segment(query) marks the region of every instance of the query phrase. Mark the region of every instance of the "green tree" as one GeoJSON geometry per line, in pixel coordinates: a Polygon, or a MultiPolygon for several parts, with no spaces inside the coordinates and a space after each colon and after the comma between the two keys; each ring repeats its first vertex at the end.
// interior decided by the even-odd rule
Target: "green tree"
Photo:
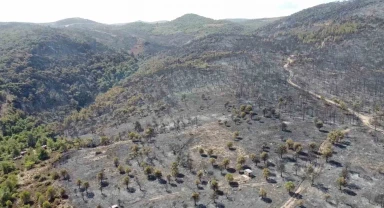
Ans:
{"type": "Polygon", "coordinates": [[[97,176],[97,181],[98,179],[101,184],[105,176],[103,171],[102,171],[98,173],[97,176]]]}
{"type": "Polygon", "coordinates": [[[119,165],[118,168],[117,168],[120,174],[124,174],[125,172],[125,170],[123,166],[119,165]]]}
{"type": "Polygon", "coordinates": [[[341,187],[346,185],[347,183],[346,179],[343,177],[339,177],[336,182],[339,188],[340,191],[341,189],[341,187]]]}
{"type": "Polygon", "coordinates": [[[79,190],[82,184],[82,182],[79,178],[76,182],[76,185],[78,186],[79,190]]]}
{"type": "Polygon", "coordinates": [[[88,183],[87,181],[83,183],[83,186],[86,192],[87,192],[87,191],[90,186],[89,181],[88,183]]]}
{"type": "Polygon", "coordinates": [[[232,174],[228,173],[228,175],[227,173],[225,177],[228,182],[229,183],[233,182],[234,178],[232,174]]]}
{"type": "Polygon", "coordinates": [[[259,196],[263,199],[267,197],[267,193],[265,189],[261,188],[260,187],[259,196]]]}
{"type": "Polygon", "coordinates": [[[228,149],[232,149],[233,147],[233,142],[228,142],[227,145],[228,149]]]}
{"type": "Polygon", "coordinates": [[[324,148],[321,152],[321,153],[326,160],[327,163],[328,161],[328,159],[333,156],[333,151],[332,147],[329,146],[329,147],[324,148]]]}
{"type": "Polygon", "coordinates": [[[132,171],[130,167],[126,167],[125,169],[125,173],[129,175],[131,172],[132,171]]]}
{"type": "Polygon", "coordinates": [[[210,158],[210,160],[209,160],[212,166],[214,166],[215,162],[216,164],[216,159],[214,158],[210,158]]]}
{"type": "Polygon", "coordinates": [[[11,200],[7,200],[6,202],[6,206],[9,208],[11,208],[13,204],[11,200]]]}
{"type": "Polygon", "coordinates": [[[43,206],[43,204],[46,200],[44,196],[42,195],[41,194],[38,198],[38,204],[41,206],[43,206]]]}
{"type": "Polygon", "coordinates": [[[194,203],[195,207],[196,206],[198,201],[199,201],[200,198],[199,193],[195,192],[193,193],[191,198],[193,199],[194,203]]]}
{"type": "Polygon", "coordinates": [[[153,168],[150,166],[146,166],[144,169],[144,173],[147,175],[151,175],[153,172],[153,168]]]}
{"type": "Polygon", "coordinates": [[[288,148],[291,149],[293,148],[294,142],[292,139],[288,139],[286,142],[288,148]]]}
{"type": "Polygon", "coordinates": [[[213,189],[215,191],[219,190],[218,189],[218,183],[214,178],[211,182],[211,189],[213,189]]]}
{"type": "Polygon", "coordinates": [[[263,171],[263,175],[266,180],[268,180],[269,174],[270,176],[270,172],[268,168],[264,168],[263,171]]]}
{"type": "Polygon", "coordinates": [[[199,154],[202,155],[204,154],[204,149],[203,148],[199,148],[199,154]]]}
{"type": "Polygon", "coordinates": [[[56,195],[56,190],[53,188],[55,187],[49,186],[46,191],[46,197],[48,200],[49,201],[53,201],[56,195]]]}
{"type": "Polygon", "coordinates": [[[323,121],[319,119],[316,118],[314,121],[316,128],[318,128],[319,131],[323,126],[323,121]]]}
{"type": "Polygon", "coordinates": [[[124,185],[126,185],[127,189],[130,187],[128,187],[130,182],[130,178],[131,177],[127,176],[126,177],[125,176],[123,181],[124,185]]]}
{"type": "Polygon", "coordinates": [[[45,201],[42,206],[42,208],[51,208],[51,204],[47,201],[45,201]]]}
{"type": "Polygon", "coordinates": [[[63,198],[67,196],[66,190],[62,188],[60,188],[59,191],[60,196],[63,198]]]}
{"type": "Polygon", "coordinates": [[[268,156],[269,157],[267,152],[262,152],[260,155],[260,157],[264,162],[265,165],[267,160],[268,160],[268,156]]]}
{"type": "Polygon", "coordinates": [[[8,174],[15,170],[15,168],[14,164],[10,163],[12,162],[5,161],[3,162],[1,162],[1,169],[3,173],[4,174],[8,174]]]}
{"type": "Polygon", "coordinates": [[[69,179],[69,175],[67,171],[68,170],[62,169],[60,172],[61,177],[62,175],[63,180],[65,180],[69,179]]]}
{"type": "Polygon", "coordinates": [[[162,173],[161,170],[157,169],[154,171],[154,173],[155,177],[159,179],[163,178],[162,177],[162,173]]]}
{"type": "Polygon", "coordinates": [[[285,183],[285,187],[288,192],[291,193],[295,188],[295,184],[291,181],[289,181],[285,183]]]}
{"type": "Polygon", "coordinates": [[[201,183],[199,179],[196,179],[195,181],[195,185],[196,185],[198,189],[199,187],[200,182],[201,183]]]}
{"type": "Polygon", "coordinates": [[[239,156],[237,159],[237,163],[241,165],[242,165],[246,162],[246,158],[243,156],[239,156]]]}
{"type": "Polygon", "coordinates": [[[287,149],[286,145],[280,145],[277,149],[277,151],[280,156],[280,158],[283,158],[283,155],[287,153],[287,149]]]}
{"type": "Polygon", "coordinates": [[[53,171],[51,174],[51,178],[52,180],[56,180],[60,178],[59,174],[57,173],[59,172],[53,171]]]}
{"type": "Polygon", "coordinates": [[[177,162],[173,162],[171,166],[171,172],[173,177],[177,177],[179,173],[178,164],[177,162]]]}
{"type": "Polygon", "coordinates": [[[119,160],[116,156],[113,160],[113,162],[116,168],[117,167],[119,166],[119,160]]]}
{"type": "Polygon", "coordinates": [[[225,158],[222,162],[223,167],[226,169],[228,168],[226,167],[230,164],[230,160],[227,158],[225,158]]]}
{"type": "Polygon", "coordinates": [[[197,176],[199,180],[200,182],[203,175],[203,171],[201,170],[200,169],[197,173],[197,176]]]}
{"type": "Polygon", "coordinates": [[[212,150],[214,149],[208,149],[207,154],[211,157],[212,156],[214,151],[212,150]]]}
{"type": "Polygon", "coordinates": [[[313,142],[309,144],[309,148],[312,152],[316,151],[317,145],[317,144],[313,142]]]}
{"type": "Polygon", "coordinates": [[[42,161],[49,159],[49,157],[48,153],[45,149],[40,147],[39,149],[38,147],[36,151],[38,159],[42,161]]]}
{"type": "Polygon", "coordinates": [[[22,204],[26,204],[30,202],[31,196],[30,192],[26,191],[23,191],[19,193],[20,200],[24,203],[22,204]]]}
{"type": "Polygon", "coordinates": [[[172,177],[169,173],[166,177],[166,178],[168,182],[168,184],[170,184],[172,177]]]}

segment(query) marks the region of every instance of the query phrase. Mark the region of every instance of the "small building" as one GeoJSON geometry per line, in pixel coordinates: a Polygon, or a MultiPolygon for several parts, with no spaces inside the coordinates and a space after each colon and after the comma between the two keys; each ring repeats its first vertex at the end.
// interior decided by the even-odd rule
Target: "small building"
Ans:
{"type": "Polygon", "coordinates": [[[43,150],[44,149],[47,149],[47,145],[42,145],[43,150]]]}
{"type": "Polygon", "coordinates": [[[119,206],[117,205],[112,205],[111,208],[119,208],[119,206]]]}
{"type": "Polygon", "coordinates": [[[252,172],[253,171],[249,169],[245,169],[244,172],[244,174],[250,177],[252,177],[253,176],[252,172]]]}

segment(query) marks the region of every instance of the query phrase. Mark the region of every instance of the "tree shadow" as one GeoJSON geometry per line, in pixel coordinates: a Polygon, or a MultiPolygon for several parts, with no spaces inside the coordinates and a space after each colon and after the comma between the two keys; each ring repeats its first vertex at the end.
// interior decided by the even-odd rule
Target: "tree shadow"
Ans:
{"type": "Polygon", "coordinates": [[[274,184],[278,182],[274,179],[270,178],[269,178],[267,180],[268,183],[273,183],[274,184]]]}
{"type": "Polygon", "coordinates": [[[207,158],[208,156],[208,155],[203,153],[202,155],[201,153],[201,157],[207,158]]]}
{"type": "Polygon", "coordinates": [[[269,161],[267,163],[268,168],[269,167],[275,167],[275,164],[269,161]]]}
{"type": "Polygon", "coordinates": [[[102,180],[101,185],[103,188],[109,186],[109,182],[105,181],[103,181],[102,180]]]}
{"type": "Polygon", "coordinates": [[[226,168],[227,172],[231,173],[235,173],[237,171],[233,168],[227,168],[227,170],[226,168]]]}
{"type": "Polygon", "coordinates": [[[351,196],[356,196],[357,195],[354,191],[347,189],[343,189],[343,192],[351,196]]]}
{"type": "Polygon", "coordinates": [[[177,175],[177,178],[184,178],[186,176],[184,174],[180,173],[177,175]]]}
{"type": "Polygon", "coordinates": [[[135,193],[136,191],[136,189],[132,187],[128,187],[127,191],[130,193],[135,193]]]}
{"type": "Polygon", "coordinates": [[[339,143],[343,144],[341,145],[350,146],[351,144],[351,142],[349,141],[343,141],[339,143]]]}
{"type": "Polygon", "coordinates": [[[86,197],[89,198],[94,198],[95,194],[92,192],[88,192],[87,194],[86,192],[86,197]]]}
{"type": "Polygon", "coordinates": [[[229,150],[234,151],[237,149],[235,147],[231,147],[230,149],[229,147],[229,150]]]}
{"type": "Polygon", "coordinates": [[[329,188],[325,187],[324,184],[320,183],[319,184],[315,184],[314,187],[315,187],[321,191],[325,193],[328,192],[329,188]]]}
{"type": "Polygon", "coordinates": [[[346,149],[346,146],[342,144],[338,143],[337,143],[333,145],[341,149],[346,149]]]}
{"type": "Polygon", "coordinates": [[[332,160],[328,161],[329,164],[336,167],[343,167],[343,165],[339,162],[332,160]]]}
{"type": "Polygon", "coordinates": [[[181,179],[176,179],[176,181],[175,179],[176,183],[181,184],[185,182],[181,179]]]}
{"type": "Polygon", "coordinates": [[[302,156],[307,157],[308,155],[309,154],[303,151],[302,151],[298,153],[300,154],[298,155],[302,156]]]}
{"type": "Polygon", "coordinates": [[[196,187],[199,189],[197,190],[203,190],[205,189],[201,186],[196,187]]]}
{"type": "Polygon", "coordinates": [[[271,147],[265,146],[262,148],[262,151],[267,152],[269,152],[270,148],[271,147]]]}
{"type": "Polygon", "coordinates": [[[217,190],[216,193],[217,195],[222,196],[224,195],[224,192],[220,190],[217,190]]]}
{"type": "Polygon", "coordinates": [[[173,183],[169,184],[173,187],[177,187],[177,184],[173,183]]]}
{"type": "Polygon", "coordinates": [[[236,141],[240,141],[244,139],[242,137],[238,137],[234,140],[236,141]]]}
{"type": "Polygon", "coordinates": [[[225,208],[225,205],[221,203],[217,203],[216,206],[218,208],[225,208]]]}
{"type": "Polygon", "coordinates": [[[265,197],[261,199],[262,201],[269,204],[272,203],[272,199],[268,198],[269,197],[265,197]]]}
{"type": "Polygon", "coordinates": [[[148,175],[147,177],[148,181],[155,181],[156,179],[157,178],[153,175],[148,175]]]}
{"type": "Polygon", "coordinates": [[[217,155],[211,155],[210,158],[214,158],[217,159],[217,155]]]}
{"type": "Polygon", "coordinates": [[[292,193],[292,197],[296,198],[297,199],[301,199],[304,197],[299,193],[292,193]]]}
{"type": "Polygon", "coordinates": [[[321,129],[319,131],[323,133],[329,133],[329,131],[321,129]]]}
{"type": "Polygon", "coordinates": [[[346,186],[350,189],[356,190],[360,190],[361,188],[357,185],[353,183],[351,183],[346,186]]]}
{"type": "Polygon", "coordinates": [[[206,206],[202,204],[199,204],[195,207],[202,208],[206,208],[206,206]]]}
{"type": "Polygon", "coordinates": [[[292,162],[290,163],[295,162],[297,161],[291,157],[284,157],[283,160],[285,162],[292,162]]]}
{"type": "Polygon", "coordinates": [[[206,181],[201,181],[202,186],[203,185],[207,185],[209,183],[206,181]]]}
{"type": "Polygon", "coordinates": [[[290,133],[292,133],[292,131],[288,129],[284,129],[286,130],[283,130],[283,132],[290,133]]]}
{"type": "Polygon", "coordinates": [[[164,185],[167,184],[167,181],[161,178],[158,179],[159,183],[164,185]]]}
{"type": "Polygon", "coordinates": [[[238,182],[231,182],[228,184],[232,187],[236,187],[235,188],[239,187],[239,186],[238,182]]]}

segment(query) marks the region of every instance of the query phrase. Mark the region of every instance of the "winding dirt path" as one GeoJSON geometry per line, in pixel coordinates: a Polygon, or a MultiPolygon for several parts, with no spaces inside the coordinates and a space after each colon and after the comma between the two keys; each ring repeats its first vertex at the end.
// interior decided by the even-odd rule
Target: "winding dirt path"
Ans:
{"type": "MultiPolygon", "coordinates": [[[[284,67],[289,73],[290,74],[288,79],[287,82],[294,87],[304,91],[319,99],[323,99],[324,100],[328,103],[334,105],[338,107],[340,107],[340,105],[332,100],[329,99],[321,96],[312,91],[303,89],[303,88],[292,81],[292,79],[294,76],[293,72],[287,68],[290,66],[287,63],[284,67]]],[[[373,117],[359,113],[350,108],[345,109],[352,114],[356,115],[362,122],[364,125],[376,131],[378,131],[382,133],[384,133],[384,130],[376,127],[376,130],[375,127],[369,122],[373,119],[371,118],[373,117]]]]}
{"type": "MultiPolygon", "coordinates": [[[[288,69],[289,65],[290,64],[292,60],[288,59],[288,63],[284,65],[285,71],[286,69],[289,73],[289,77],[287,81],[290,85],[296,88],[304,91],[319,99],[324,99],[327,103],[340,107],[340,105],[332,100],[323,97],[316,93],[312,91],[306,90],[292,81],[292,79],[294,75],[292,71],[288,69]]],[[[361,120],[363,124],[369,128],[379,132],[384,133],[384,129],[375,128],[369,121],[373,118],[372,117],[359,113],[350,108],[345,109],[351,113],[355,115],[361,120]]],[[[294,197],[290,197],[281,207],[282,208],[294,208],[298,199],[294,197]]],[[[303,181],[297,188],[294,195],[299,194],[300,194],[306,190],[311,184],[307,181],[303,181]]],[[[318,164],[320,165],[316,167],[314,171],[318,174],[320,173],[324,164],[318,164]]],[[[324,144],[325,144],[326,140],[325,139],[321,145],[320,144],[319,150],[321,149],[324,144]]]]}

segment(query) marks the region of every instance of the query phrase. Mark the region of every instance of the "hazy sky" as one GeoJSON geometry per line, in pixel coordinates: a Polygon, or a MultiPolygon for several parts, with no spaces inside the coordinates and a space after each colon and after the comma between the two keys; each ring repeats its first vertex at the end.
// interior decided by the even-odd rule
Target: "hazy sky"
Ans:
{"type": "Polygon", "coordinates": [[[193,13],[216,19],[233,18],[257,18],[283,16],[288,15],[306,8],[320,4],[330,2],[335,0],[1,0],[0,15],[0,22],[8,22],[12,21],[21,22],[51,22],[62,19],[72,17],[80,17],[104,23],[120,23],[131,22],[139,20],[147,21],[170,20],[174,19],[186,13],[193,13]]]}

